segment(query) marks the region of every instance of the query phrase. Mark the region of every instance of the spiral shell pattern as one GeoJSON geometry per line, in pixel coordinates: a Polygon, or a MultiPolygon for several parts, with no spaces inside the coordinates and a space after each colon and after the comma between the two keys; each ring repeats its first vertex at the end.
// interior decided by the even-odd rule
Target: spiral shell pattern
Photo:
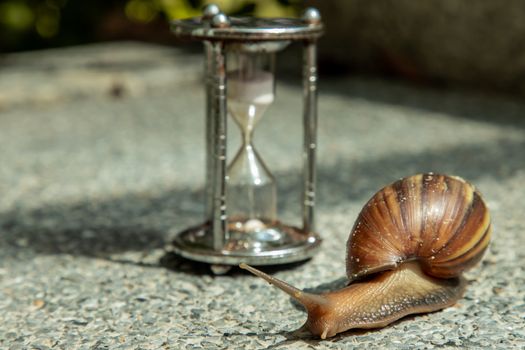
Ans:
{"type": "Polygon", "coordinates": [[[377,192],[362,209],[353,228],[347,243],[347,273],[350,280],[372,273],[394,268],[405,261],[418,260],[424,272],[434,277],[449,278],[457,276],[480,260],[489,243],[491,235],[490,214],[480,195],[474,187],[461,178],[428,173],[416,175],[399,180],[377,192]]]}

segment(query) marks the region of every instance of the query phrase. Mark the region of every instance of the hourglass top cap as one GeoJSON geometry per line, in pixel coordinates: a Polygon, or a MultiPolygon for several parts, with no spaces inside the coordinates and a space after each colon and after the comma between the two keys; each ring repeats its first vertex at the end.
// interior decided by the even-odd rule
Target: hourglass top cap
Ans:
{"type": "Polygon", "coordinates": [[[315,8],[313,7],[309,7],[304,11],[303,15],[303,19],[309,23],[312,24],[316,24],[321,22],[321,15],[319,11],[315,8]]]}
{"type": "Polygon", "coordinates": [[[203,18],[206,19],[210,19],[221,12],[221,11],[218,5],[212,3],[205,6],[203,10],[203,18]]]}
{"type": "Polygon", "coordinates": [[[314,8],[308,8],[304,13],[303,18],[267,18],[245,17],[233,17],[227,16],[221,12],[219,7],[214,4],[209,4],[204,8],[202,16],[193,18],[171,21],[171,28],[175,35],[182,38],[197,40],[238,41],[306,40],[314,40],[321,36],[323,32],[323,26],[319,12],[314,8]],[[212,24],[210,27],[210,19],[212,24]]]}

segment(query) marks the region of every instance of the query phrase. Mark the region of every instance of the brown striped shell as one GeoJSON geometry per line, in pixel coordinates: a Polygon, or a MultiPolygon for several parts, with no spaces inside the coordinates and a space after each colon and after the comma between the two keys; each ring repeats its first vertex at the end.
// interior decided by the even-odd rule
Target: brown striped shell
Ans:
{"type": "Polygon", "coordinates": [[[419,174],[399,180],[377,192],[362,209],[353,228],[347,243],[347,274],[350,280],[375,272],[392,269],[404,261],[418,260],[424,272],[432,276],[443,278],[450,278],[456,276],[479,261],[488,245],[491,234],[490,216],[483,200],[474,187],[461,178],[434,174],[419,174]]]}

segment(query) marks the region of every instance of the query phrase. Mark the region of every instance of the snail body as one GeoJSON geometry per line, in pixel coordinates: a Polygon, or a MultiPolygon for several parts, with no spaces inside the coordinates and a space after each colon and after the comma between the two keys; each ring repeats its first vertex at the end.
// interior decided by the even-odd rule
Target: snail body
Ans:
{"type": "Polygon", "coordinates": [[[318,295],[304,292],[288,284],[245,264],[241,266],[289,294],[306,308],[308,315],[304,328],[324,339],[353,328],[376,328],[383,327],[409,314],[436,311],[452,305],[463,295],[466,283],[461,274],[480,260],[489,243],[491,235],[490,216],[481,196],[469,183],[458,177],[430,174],[419,174],[399,180],[377,192],[362,209],[348,238],[346,265],[350,284],[343,289],[318,295]]]}

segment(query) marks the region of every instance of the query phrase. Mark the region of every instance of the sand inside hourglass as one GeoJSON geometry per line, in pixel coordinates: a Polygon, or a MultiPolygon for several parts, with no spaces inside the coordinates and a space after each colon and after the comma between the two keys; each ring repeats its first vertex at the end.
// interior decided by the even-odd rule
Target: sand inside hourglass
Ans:
{"type": "Polygon", "coordinates": [[[273,82],[273,74],[262,71],[256,71],[248,79],[235,72],[231,73],[228,79],[228,107],[232,116],[243,130],[247,131],[251,131],[266,109],[274,101],[273,82]]]}

